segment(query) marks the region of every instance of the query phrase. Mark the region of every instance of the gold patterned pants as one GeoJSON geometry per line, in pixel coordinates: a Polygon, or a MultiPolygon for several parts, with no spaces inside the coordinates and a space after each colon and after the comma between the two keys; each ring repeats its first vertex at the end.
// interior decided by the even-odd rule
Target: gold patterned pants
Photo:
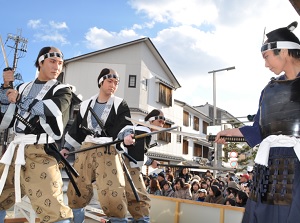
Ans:
{"type": "MultiPolygon", "coordinates": [[[[109,217],[126,218],[128,210],[134,218],[138,219],[144,216],[149,216],[150,200],[147,194],[144,183],[138,168],[128,168],[129,171],[136,188],[141,201],[137,202],[128,181],[125,177],[120,156],[113,145],[108,149],[104,147],[79,153],[74,163],[74,167],[79,173],[79,178],[75,178],[75,180],[81,193],[80,197],[76,195],[74,188],[70,183],[68,186],[67,194],[68,196],[69,206],[73,209],[83,208],[89,204],[93,196],[93,187],[92,183],[95,182],[99,201],[105,214],[109,217]]],[[[94,146],[95,144],[86,142],[81,146],[84,148],[94,146]]],[[[126,161],[126,165],[129,166],[128,161],[126,161]]]]}
{"type": "MultiPolygon", "coordinates": [[[[72,210],[64,204],[62,186],[63,184],[60,170],[55,158],[45,153],[44,149],[44,145],[39,144],[37,145],[27,145],[25,149],[25,158],[26,164],[21,168],[20,178],[22,195],[27,195],[30,200],[32,206],[40,220],[41,223],[52,222],[73,218],[72,210]]],[[[0,197],[0,210],[6,210],[13,206],[15,202],[14,169],[14,160],[9,169],[9,171],[4,188],[0,197]]],[[[0,174],[2,175],[4,165],[0,163],[0,174]]]]}

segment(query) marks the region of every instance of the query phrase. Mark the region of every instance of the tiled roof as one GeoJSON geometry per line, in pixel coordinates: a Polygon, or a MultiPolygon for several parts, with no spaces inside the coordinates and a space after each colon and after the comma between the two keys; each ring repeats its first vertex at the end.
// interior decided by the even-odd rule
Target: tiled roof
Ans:
{"type": "Polygon", "coordinates": [[[152,152],[147,152],[146,155],[150,158],[154,159],[159,158],[163,160],[174,161],[184,161],[186,160],[182,157],[164,153],[152,152]]]}

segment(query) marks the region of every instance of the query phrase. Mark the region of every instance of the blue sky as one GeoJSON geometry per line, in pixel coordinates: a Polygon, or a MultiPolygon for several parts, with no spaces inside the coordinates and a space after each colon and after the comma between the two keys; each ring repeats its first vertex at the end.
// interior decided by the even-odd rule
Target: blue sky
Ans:
{"type": "MultiPolygon", "coordinates": [[[[7,1],[1,4],[1,27],[0,32],[10,64],[13,62],[12,40],[6,41],[8,34],[19,35],[22,30],[21,36],[28,39],[27,52],[24,57],[19,59],[17,72],[21,74],[25,82],[33,79],[35,75],[34,62],[39,50],[45,46],[55,46],[61,49],[66,59],[141,38],[146,36],[150,38],[176,77],[182,87],[175,92],[175,98],[183,101],[193,106],[201,105],[207,102],[213,105],[213,83],[212,76],[209,71],[235,66],[235,70],[216,73],[217,81],[216,87],[217,91],[216,100],[217,106],[238,117],[256,113],[260,91],[267,83],[273,74],[264,67],[264,62],[259,51],[263,38],[263,30],[269,31],[299,20],[299,16],[288,0],[183,0],[99,0],[73,1],[68,0],[58,1],[7,1]]],[[[0,69],[5,68],[4,57],[0,55],[0,69]]],[[[300,37],[300,26],[293,32],[300,37]]]]}

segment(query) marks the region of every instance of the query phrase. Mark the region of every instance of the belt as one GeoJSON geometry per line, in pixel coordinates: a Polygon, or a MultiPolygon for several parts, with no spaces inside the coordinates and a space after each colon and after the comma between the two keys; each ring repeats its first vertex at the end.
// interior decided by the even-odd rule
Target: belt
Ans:
{"type": "Polygon", "coordinates": [[[255,163],[260,164],[266,166],[268,166],[268,161],[270,148],[273,147],[293,147],[297,157],[299,161],[300,159],[300,140],[298,137],[283,135],[270,135],[261,142],[255,159],[255,163]]]}

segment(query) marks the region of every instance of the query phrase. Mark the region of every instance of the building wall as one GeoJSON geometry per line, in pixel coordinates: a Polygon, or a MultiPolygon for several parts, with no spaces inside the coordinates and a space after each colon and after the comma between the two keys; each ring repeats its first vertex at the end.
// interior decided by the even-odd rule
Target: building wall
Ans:
{"type": "MultiPolygon", "coordinates": [[[[143,42],[99,53],[95,53],[91,56],[68,62],[64,71],[65,73],[64,82],[76,86],[76,94],[82,94],[84,100],[89,98],[93,95],[98,94],[97,79],[100,72],[103,68],[113,68],[120,74],[120,83],[116,95],[125,99],[131,108],[137,108],[149,112],[154,108],[161,109],[164,113],[166,118],[174,122],[174,126],[180,126],[182,131],[188,132],[199,133],[199,131],[193,130],[192,126],[188,127],[183,127],[183,112],[184,108],[174,102],[174,96],[172,99],[172,107],[158,102],[159,86],[159,82],[173,86],[172,80],[169,77],[170,71],[163,70],[167,67],[163,66],[153,53],[153,49],[149,49],[148,45],[143,42]],[[128,88],[129,75],[136,75],[136,88],[128,88]],[[147,79],[147,88],[143,84],[147,79]]],[[[177,134],[171,134],[171,143],[167,143],[163,141],[159,141],[159,146],[152,148],[151,151],[160,153],[169,154],[182,157],[182,143],[183,137],[181,137],[181,142],[177,142],[177,134]]],[[[194,141],[191,139],[187,139],[189,142],[189,153],[183,157],[189,160],[193,158],[194,141]]],[[[146,114],[139,112],[132,112],[132,118],[139,120],[143,120],[146,114]]],[[[199,125],[201,130],[202,123],[202,119],[199,115],[199,125]]],[[[155,134],[152,138],[155,140],[157,136],[155,134]]],[[[192,120],[194,114],[190,112],[192,120]]]]}

